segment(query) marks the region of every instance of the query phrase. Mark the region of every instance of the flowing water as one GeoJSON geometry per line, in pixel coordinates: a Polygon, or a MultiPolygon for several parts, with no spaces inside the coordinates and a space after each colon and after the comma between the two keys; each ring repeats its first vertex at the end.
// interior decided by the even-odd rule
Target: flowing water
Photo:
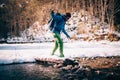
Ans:
{"type": "Polygon", "coordinates": [[[0,80],[51,80],[52,76],[54,77],[55,76],[53,68],[50,66],[49,67],[43,66],[39,64],[33,63],[27,63],[25,64],[16,64],[4,65],[0,65],[0,80]]]}

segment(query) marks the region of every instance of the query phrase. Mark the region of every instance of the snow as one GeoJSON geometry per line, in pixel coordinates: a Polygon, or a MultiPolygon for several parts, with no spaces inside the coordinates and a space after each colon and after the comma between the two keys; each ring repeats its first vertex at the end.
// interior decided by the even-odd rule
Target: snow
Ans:
{"type": "MultiPolygon", "coordinates": [[[[51,43],[49,42],[44,43],[46,42],[42,43],[34,43],[18,44],[1,44],[0,47],[0,64],[5,64],[18,63],[31,62],[35,62],[35,58],[54,58],[59,59],[59,51],[58,49],[54,56],[51,56],[51,52],[54,46],[54,44],[52,41],[51,43]]],[[[65,57],[63,59],[67,58],[80,57],[94,57],[101,56],[105,57],[110,56],[120,56],[120,41],[116,42],[102,41],[97,42],[95,41],[90,42],[82,41],[78,41],[70,40],[66,43],[64,43],[64,53],[65,57]]]]}
{"type": "MultiPolygon", "coordinates": [[[[109,29],[110,29],[108,24],[106,23],[103,24],[100,20],[99,18],[93,16],[93,17],[91,20],[89,13],[85,12],[86,13],[82,12],[84,13],[77,11],[73,13],[71,18],[66,22],[65,28],[69,35],[77,40],[94,41],[102,40],[103,39],[104,40],[108,40],[108,37],[107,36],[110,31],[109,29]],[[81,35],[85,35],[86,36],[81,36],[81,35]],[[105,36],[102,35],[104,34],[105,36]],[[95,36],[98,35],[100,36],[95,36]],[[102,37],[102,39],[100,38],[102,37]]],[[[33,43],[36,42],[34,43],[45,42],[52,42],[53,40],[53,34],[52,36],[51,32],[48,27],[48,24],[42,25],[41,26],[39,21],[35,21],[29,28],[24,30],[25,31],[20,31],[20,37],[12,36],[12,35],[8,37],[7,42],[10,43],[24,43],[29,42],[27,43],[31,42],[33,43]]],[[[63,38],[66,43],[68,41],[65,35],[62,33],[61,37],[63,38]]],[[[116,34],[119,36],[120,36],[119,33],[114,33],[116,34]]]]}

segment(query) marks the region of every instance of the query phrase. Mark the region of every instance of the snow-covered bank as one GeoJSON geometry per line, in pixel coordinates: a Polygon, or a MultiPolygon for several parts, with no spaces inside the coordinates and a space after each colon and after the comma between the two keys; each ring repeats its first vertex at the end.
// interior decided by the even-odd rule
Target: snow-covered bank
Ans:
{"type": "MultiPolygon", "coordinates": [[[[17,63],[29,62],[33,62],[35,61],[34,58],[43,57],[51,57],[55,58],[57,57],[58,59],[59,53],[59,49],[56,53],[55,56],[51,56],[50,54],[54,46],[54,43],[28,43],[26,44],[1,44],[0,47],[0,64],[4,64],[17,63]]],[[[64,50],[65,58],[78,57],[89,57],[104,56],[104,57],[111,56],[120,56],[120,41],[118,42],[100,41],[102,42],[93,42],[77,41],[72,41],[74,42],[69,42],[64,44],[64,50]]]]}

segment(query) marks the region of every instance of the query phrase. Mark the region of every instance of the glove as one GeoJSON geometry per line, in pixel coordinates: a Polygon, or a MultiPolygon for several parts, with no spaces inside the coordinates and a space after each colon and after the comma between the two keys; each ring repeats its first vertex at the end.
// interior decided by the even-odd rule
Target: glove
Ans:
{"type": "Polygon", "coordinates": [[[54,14],[54,10],[50,9],[50,13],[54,14]]]}
{"type": "Polygon", "coordinates": [[[66,37],[69,39],[71,39],[71,37],[69,36],[66,37]]]}

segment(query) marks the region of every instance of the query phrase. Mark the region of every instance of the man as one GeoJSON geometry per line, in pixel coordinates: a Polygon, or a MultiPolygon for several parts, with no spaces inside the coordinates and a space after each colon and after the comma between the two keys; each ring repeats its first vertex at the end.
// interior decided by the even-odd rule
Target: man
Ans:
{"type": "Polygon", "coordinates": [[[59,47],[60,52],[60,56],[58,57],[64,57],[63,50],[63,42],[60,36],[60,33],[63,32],[67,37],[68,38],[70,39],[70,37],[66,31],[65,28],[65,24],[67,20],[71,17],[71,14],[69,13],[64,14],[66,15],[62,15],[59,13],[54,13],[53,9],[50,13],[51,17],[54,21],[54,28],[52,29],[53,35],[55,39],[55,46],[52,52],[52,54],[53,56],[55,52],[58,48],[59,47]]]}

